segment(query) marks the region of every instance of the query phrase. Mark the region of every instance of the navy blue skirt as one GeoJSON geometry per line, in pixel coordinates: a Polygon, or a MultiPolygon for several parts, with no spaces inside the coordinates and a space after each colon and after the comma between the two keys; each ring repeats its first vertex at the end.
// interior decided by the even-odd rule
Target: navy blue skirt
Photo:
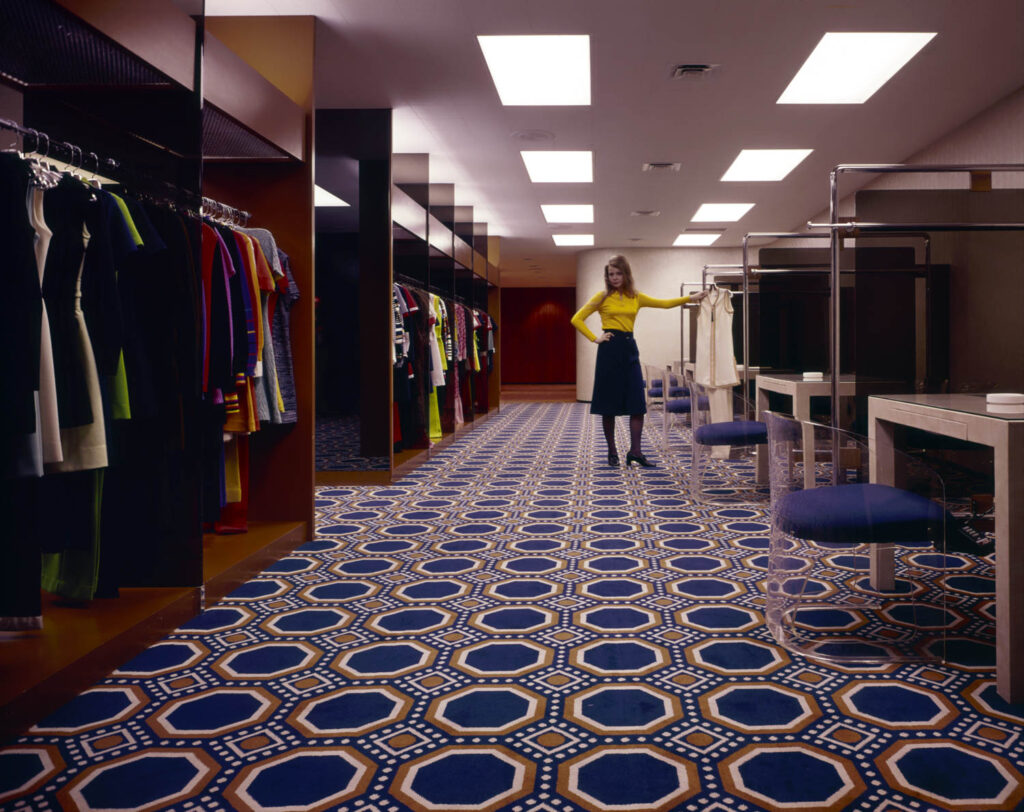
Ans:
{"type": "Polygon", "coordinates": [[[609,416],[622,415],[641,415],[646,413],[646,401],[637,345],[632,333],[614,330],[604,330],[614,337],[598,345],[594,384],[590,410],[592,414],[609,416]]]}

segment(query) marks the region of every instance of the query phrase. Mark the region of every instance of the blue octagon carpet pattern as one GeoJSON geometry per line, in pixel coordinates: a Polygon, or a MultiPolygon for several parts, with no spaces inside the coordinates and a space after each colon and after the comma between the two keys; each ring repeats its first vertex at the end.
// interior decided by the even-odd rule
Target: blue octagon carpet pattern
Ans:
{"type": "Polygon", "coordinates": [[[1024,707],[1004,704],[993,687],[993,561],[957,554],[947,583],[959,620],[950,633],[949,663],[843,669],[800,661],[776,645],[764,627],[762,590],[767,543],[766,504],[707,506],[692,501],[683,475],[690,462],[685,428],[675,429],[668,448],[647,444],[658,470],[609,469],[598,424],[580,404],[514,404],[436,455],[430,462],[391,487],[321,487],[317,493],[318,536],[60,709],[0,753],[0,806],[5,810],[360,810],[457,810],[535,812],[582,810],[875,810],[887,812],[1020,809],[1024,795],[1024,707]]]}
{"type": "Polygon", "coordinates": [[[335,417],[318,417],[316,421],[315,452],[316,470],[327,471],[389,470],[390,458],[386,456],[380,457],[365,457],[360,455],[360,425],[358,416],[337,416],[335,417]]]}

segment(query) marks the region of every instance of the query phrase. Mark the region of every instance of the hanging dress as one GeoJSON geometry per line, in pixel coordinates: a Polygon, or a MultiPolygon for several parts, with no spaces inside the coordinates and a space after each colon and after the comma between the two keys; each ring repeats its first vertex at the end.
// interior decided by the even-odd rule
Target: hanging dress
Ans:
{"type": "MultiPolygon", "coordinates": [[[[710,421],[714,423],[729,422],[733,420],[733,387],[740,382],[735,362],[732,331],[734,311],[731,302],[731,293],[728,289],[712,287],[706,297],[701,300],[698,312],[697,337],[694,378],[697,383],[706,387],[709,404],[710,421]]],[[[712,456],[717,459],[729,458],[729,446],[714,446],[712,456]]]]}
{"type": "Polygon", "coordinates": [[[29,222],[26,208],[29,174],[28,166],[16,154],[0,153],[0,241],[5,249],[2,276],[3,292],[0,296],[0,339],[8,350],[0,359],[0,390],[5,418],[0,423],[0,472],[0,514],[3,518],[4,530],[0,535],[0,630],[5,631],[42,628],[39,576],[40,560],[36,510],[38,471],[33,471],[29,478],[16,478],[17,450],[23,447],[25,437],[36,430],[36,397],[40,368],[38,339],[41,335],[41,305],[38,270],[34,253],[35,232],[29,222]]]}
{"type": "MultiPolygon", "coordinates": [[[[44,300],[42,304],[41,317],[40,364],[39,381],[39,412],[40,422],[37,428],[41,443],[42,461],[46,463],[62,462],[63,456],[60,440],[59,415],[49,321],[44,300]]],[[[30,222],[35,232],[35,255],[41,294],[43,285],[46,258],[52,233],[46,224],[43,211],[43,189],[30,188],[27,208],[30,222]]]]}
{"type": "Polygon", "coordinates": [[[82,277],[86,251],[90,237],[86,224],[87,207],[92,203],[92,193],[80,182],[65,176],[55,189],[47,191],[44,197],[44,215],[53,233],[48,251],[44,279],[44,293],[54,339],[53,348],[61,429],[62,461],[47,465],[47,472],[65,472],[105,468],[108,463],[102,399],[96,361],[82,306],[82,277]]]}

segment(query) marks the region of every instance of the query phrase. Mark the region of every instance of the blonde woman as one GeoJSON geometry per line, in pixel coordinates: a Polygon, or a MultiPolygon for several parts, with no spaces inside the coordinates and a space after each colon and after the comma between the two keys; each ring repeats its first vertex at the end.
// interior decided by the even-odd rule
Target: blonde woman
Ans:
{"type": "Polygon", "coordinates": [[[602,416],[602,424],[608,447],[608,465],[617,468],[619,459],[615,443],[615,416],[629,415],[630,447],[626,455],[626,467],[636,464],[645,468],[657,467],[642,454],[641,443],[646,406],[638,348],[632,332],[639,308],[650,307],[665,309],[677,307],[689,302],[698,302],[706,295],[703,291],[695,295],[668,299],[656,299],[636,291],[630,264],[624,256],[616,255],[610,258],[604,269],[605,290],[594,295],[571,319],[573,326],[598,347],[590,412],[602,416]],[[602,333],[596,336],[583,322],[595,312],[600,314],[602,333]]]}

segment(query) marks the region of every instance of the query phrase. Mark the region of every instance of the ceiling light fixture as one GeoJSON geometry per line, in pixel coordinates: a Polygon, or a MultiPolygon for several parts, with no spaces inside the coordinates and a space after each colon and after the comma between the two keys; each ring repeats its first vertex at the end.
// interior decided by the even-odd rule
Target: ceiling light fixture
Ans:
{"type": "Polygon", "coordinates": [[[542,204],[541,208],[547,223],[594,223],[594,208],[592,204],[542,204]]]}
{"type": "Polygon", "coordinates": [[[351,205],[324,188],[314,185],[314,207],[347,207],[351,205]]]}
{"type": "Polygon", "coordinates": [[[814,150],[810,149],[743,149],[720,180],[724,182],[745,181],[779,181],[783,179],[814,150]]]}
{"type": "Polygon", "coordinates": [[[735,222],[742,218],[755,204],[751,203],[703,203],[691,219],[694,222],[735,222]]]}
{"type": "Polygon", "coordinates": [[[553,239],[556,246],[594,246],[594,234],[554,234],[553,239]]]}
{"type": "Polygon", "coordinates": [[[477,36],[478,40],[502,104],[508,106],[578,106],[591,104],[590,81],[590,35],[520,35],[516,36],[477,36]]]}
{"type": "Polygon", "coordinates": [[[688,246],[709,246],[719,239],[721,232],[684,232],[679,234],[673,243],[673,247],[688,246]]]}
{"type": "Polygon", "coordinates": [[[591,151],[553,151],[536,150],[532,151],[520,151],[531,181],[535,183],[588,183],[593,181],[593,163],[591,151]]]}
{"type": "Polygon", "coordinates": [[[874,32],[855,32],[831,33],[825,34],[779,98],[777,104],[858,104],[866,101],[920,51],[936,34],[932,33],[874,32]]]}

